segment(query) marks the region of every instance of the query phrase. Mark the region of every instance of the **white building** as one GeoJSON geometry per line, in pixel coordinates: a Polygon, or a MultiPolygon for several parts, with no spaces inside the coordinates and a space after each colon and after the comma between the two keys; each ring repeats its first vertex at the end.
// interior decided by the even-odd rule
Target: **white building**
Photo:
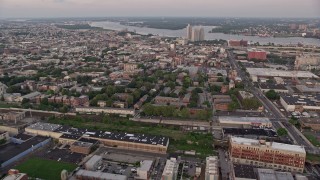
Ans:
{"type": "Polygon", "coordinates": [[[153,163],[153,161],[149,160],[145,160],[140,162],[140,166],[141,167],[137,168],[137,175],[138,175],[137,179],[146,180],[150,179],[150,174],[153,163]]]}
{"type": "Polygon", "coordinates": [[[91,113],[95,113],[97,114],[102,113],[111,114],[128,115],[132,115],[132,117],[135,113],[135,110],[133,109],[128,109],[112,108],[103,108],[87,107],[77,107],[76,110],[76,112],[89,114],[91,113]]]}
{"type": "Polygon", "coordinates": [[[85,164],[86,171],[87,170],[94,171],[101,165],[102,161],[102,157],[97,155],[95,155],[91,157],[85,164]]]}
{"type": "Polygon", "coordinates": [[[8,87],[4,84],[0,82],[0,96],[3,96],[5,94],[8,87]]]}
{"type": "Polygon", "coordinates": [[[206,163],[205,176],[205,180],[219,180],[218,161],[219,163],[218,157],[216,156],[210,156],[206,158],[206,163]]]}
{"type": "Polygon", "coordinates": [[[187,28],[187,39],[190,40],[191,40],[192,36],[192,27],[189,23],[188,25],[187,28]]]}
{"type": "Polygon", "coordinates": [[[218,119],[219,122],[221,126],[226,127],[240,127],[238,126],[245,127],[252,127],[267,128],[271,128],[272,126],[272,124],[269,118],[263,117],[245,117],[227,116],[220,116],[218,119]]]}
{"type": "Polygon", "coordinates": [[[162,176],[162,180],[175,180],[177,179],[178,165],[176,158],[169,158],[171,159],[167,160],[162,176]]]}

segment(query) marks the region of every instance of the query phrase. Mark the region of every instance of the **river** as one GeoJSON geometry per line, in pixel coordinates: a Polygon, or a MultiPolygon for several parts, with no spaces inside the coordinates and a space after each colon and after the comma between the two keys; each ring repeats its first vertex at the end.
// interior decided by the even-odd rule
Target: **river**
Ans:
{"type": "MultiPolygon", "coordinates": [[[[247,40],[254,43],[259,42],[260,44],[264,44],[273,43],[277,45],[288,45],[292,44],[295,45],[301,43],[305,45],[309,45],[320,46],[320,39],[311,38],[295,37],[282,38],[280,37],[275,38],[273,37],[246,36],[242,35],[235,35],[220,33],[207,33],[211,30],[216,26],[203,26],[205,33],[205,39],[208,40],[222,39],[225,40],[247,40]]],[[[162,36],[167,37],[186,37],[186,32],[187,32],[186,28],[178,30],[159,29],[143,27],[139,27],[122,25],[118,22],[103,21],[105,22],[91,22],[90,25],[94,27],[100,27],[106,29],[112,30],[116,30],[120,31],[121,30],[128,29],[128,31],[136,32],[136,33],[145,35],[150,34],[162,36]]]]}

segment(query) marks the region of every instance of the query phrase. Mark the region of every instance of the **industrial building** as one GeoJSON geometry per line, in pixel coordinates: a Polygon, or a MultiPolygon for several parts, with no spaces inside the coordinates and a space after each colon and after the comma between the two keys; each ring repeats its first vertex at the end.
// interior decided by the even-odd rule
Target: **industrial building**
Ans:
{"type": "Polygon", "coordinates": [[[285,144],[274,142],[267,142],[264,140],[257,140],[231,136],[229,143],[230,143],[229,148],[230,156],[233,163],[251,165],[259,167],[270,168],[278,170],[293,172],[298,172],[303,173],[306,155],[306,152],[303,146],[285,144]]]}
{"type": "Polygon", "coordinates": [[[264,117],[246,117],[228,116],[219,116],[218,119],[219,124],[223,127],[248,128],[256,127],[263,128],[272,128],[272,124],[270,120],[268,118],[264,117]]]}
{"type": "Polygon", "coordinates": [[[102,172],[98,171],[91,171],[80,169],[81,170],[77,171],[75,175],[78,180],[111,180],[127,180],[127,177],[123,175],[107,173],[102,172]]]}
{"type": "Polygon", "coordinates": [[[135,114],[135,110],[133,109],[115,108],[109,108],[87,107],[77,107],[76,106],[75,111],[82,114],[99,114],[103,113],[108,114],[112,114],[125,115],[125,116],[129,115],[133,116],[135,114]]]}
{"type": "Polygon", "coordinates": [[[223,138],[227,138],[231,136],[241,137],[253,139],[263,139],[270,138],[270,139],[278,137],[276,132],[272,129],[257,129],[237,128],[223,128],[222,130],[222,134],[223,138]]]}
{"type": "Polygon", "coordinates": [[[284,78],[288,78],[292,79],[293,77],[296,78],[302,78],[306,79],[310,78],[314,78],[318,79],[319,77],[316,75],[308,71],[290,71],[278,70],[271,68],[248,68],[246,69],[249,74],[250,74],[250,78],[251,78],[253,82],[257,82],[260,77],[266,78],[279,77],[284,78]]]}
{"type": "Polygon", "coordinates": [[[271,90],[274,90],[275,92],[282,93],[287,93],[290,91],[282,84],[272,84],[262,83],[258,85],[260,86],[259,87],[262,92],[265,93],[271,90]]]}
{"type": "Polygon", "coordinates": [[[307,177],[299,174],[295,174],[295,179],[292,172],[286,172],[276,171],[272,169],[258,168],[254,166],[250,165],[233,164],[232,171],[232,178],[230,179],[239,180],[292,180],[296,179],[297,180],[300,178],[308,179],[307,177]]]}
{"type": "Polygon", "coordinates": [[[267,52],[263,50],[259,49],[251,48],[253,49],[248,49],[248,56],[247,56],[249,60],[255,59],[258,60],[266,60],[267,58],[267,52]]]}
{"type": "Polygon", "coordinates": [[[219,167],[218,163],[219,161],[217,156],[210,156],[206,158],[206,163],[205,176],[205,180],[219,180],[219,170],[218,165],[219,167]]]}
{"type": "Polygon", "coordinates": [[[97,131],[85,129],[80,129],[67,126],[57,125],[58,124],[42,123],[38,122],[27,127],[25,129],[26,132],[39,135],[51,137],[57,139],[62,143],[71,145],[82,138],[90,139],[99,141],[103,145],[112,147],[116,147],[124,149],[136,150],[149,152],[160,153],[165,154],[167,150],[169,143],[169,138],[161,136],[154,136],[143,134],[135,134],[116,132],[101,131],[97,131]]]}
{"type": "Polygon", "coordinates": [[[320,99],[320,94],[314,95],[309,94],[307,95],[297,95],[281,94],[280,97],[280,102],[286,111],[290,112],[297,111],[302,112],[305,110],[319,111],[320,109],[320,103],[319,105],[320,99]]]}
{"type": "Polygon", "coordinates": [[[30,153],[43,146],[47,144],[51,141],[51,138],[40,136],[36,136],[28,139],[24,141],[23,140],[18,143],[15,143],[11,142],[0,147],[0,159],[1,165],[0,167],[3,168],[16,161],[24,157],[30,153]]]}

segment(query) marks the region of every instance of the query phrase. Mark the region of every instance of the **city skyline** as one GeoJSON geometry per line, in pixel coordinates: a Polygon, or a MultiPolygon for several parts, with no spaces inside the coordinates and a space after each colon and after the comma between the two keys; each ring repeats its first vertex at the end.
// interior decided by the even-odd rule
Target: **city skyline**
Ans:
{"type": "Polygon", "coordinates": [[[113,0],[108,0],[107,2],[103,2],[96,0],[87,1],[83,0],[30,0],[26,1],[18,0],[0,0],[0,18],[37,18],[60,17],[95,17],[118,16],[144,16],[149,17],[162,16],[181,17],[185,16],[192,17],[272,17],[287,17],[292,18],[296,17],[313,18],[320,17],[320,13],[318,9],[320,6],[320,2],[316,0],[307,0],[302,3],[298,0],[283,0],[279,2],[275,0],[264,0],[257,2],[253,0],[242,0],[234,3],[232,0],[220,1],[211,1],[207,0],[191,1],[176,0],[174,3],[167,0],[159,1],[137,0],[123,0],[119,1],[113,0]],[[130,7],[126,5],[130,3],[130,7]],[[287,8],[289,4],[291,8],[287,8]]]}

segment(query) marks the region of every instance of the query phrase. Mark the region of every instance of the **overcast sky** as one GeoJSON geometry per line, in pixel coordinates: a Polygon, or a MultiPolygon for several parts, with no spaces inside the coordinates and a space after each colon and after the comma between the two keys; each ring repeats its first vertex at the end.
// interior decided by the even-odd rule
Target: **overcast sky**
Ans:
{"type": "Polygon", "coordinates": [[[119,16],[164,16],[213,17],[320,17],[320,0],[0,0],[0,18],[17,17],[27,18],[34,17],[96,17],[119,16]]]}

